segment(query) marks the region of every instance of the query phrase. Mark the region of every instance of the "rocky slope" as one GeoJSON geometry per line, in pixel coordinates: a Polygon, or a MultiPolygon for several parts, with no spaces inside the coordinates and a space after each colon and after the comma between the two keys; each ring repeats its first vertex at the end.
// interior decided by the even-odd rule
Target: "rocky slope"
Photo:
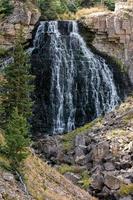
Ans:
{"type": "Polygon", "coordinates": [[[34,151],[32,151],[29,156],[21,166],[20,169],[22,179],[18,179],[18,176],[15,175],[9,171],[5,170],[3,166],[9,167],[9,160],[6,159],[0,156],[0,200],[54,200],[97,200],[91,196],[86,192],[78,187],[72,184],[71,182],[61,175],[54,169],[49,166],[45,163],[32,152],[34,151]]]}
{"type": "Polygon", "coordinates": [[[103,200],[105,199],[112,200],[110,199],[132,200],[133,196],[133,97],[130,97],[115,110],[107,115],[103,119],[102,117],[74,131],[63,136],[57,136],[53,137],[47,136],[43,139],[38,141],[36,145],[37,152],[40,154],[59,170],[63,174],[69,179],[76,184],[84,188],[92,194],[103,200]]]}
{"type": "Polygon", "coordinates": [[[116,3],[116,7],[114,12],[107,11],[103,12],[98,12],[87,15],[83,17],[79,20],[82,25],[87,28],[88,32],[88,37],[94,38],[91,42],[94,47],[101,52],[105,53],[117,59],[115,60],[119,60],[125,65],[129,75],[131,81],[133,84],[133,65],[132,67],[133,59],[133,7],[133,2],[130,0],[127,1],[129,2],[120,2],[116,3]],[[90,31],[90,36],[89,34],[90,31]]]}
{"type": "Polygon", "coordinates": [[[40,13],[38,9],[32,2],[33,1],[28,1],[12,0],[12,3],[14,8],[12,14],[11,14],[2,20],[0,20],[0,48],[8,49],[12,47],[14,42],[14,38],[15,38],[18,32],[22,25],[24,31],[25,37],[25,39],[31,39],[32,35],[32,30],[34,29],[34,25],[36,24],[39,19],[40,15],[40,13]]]}
{"type": "Polygon", "coordinates": [[[21,199],[25,200],[27,197],[24,192],[23,189],[20,184],[19,185],[15,179],[15,178],[11,173],[1,170],[0,170],[0,200],[10,199],[10,200],[12,199],[23,200],[21,199]]]}

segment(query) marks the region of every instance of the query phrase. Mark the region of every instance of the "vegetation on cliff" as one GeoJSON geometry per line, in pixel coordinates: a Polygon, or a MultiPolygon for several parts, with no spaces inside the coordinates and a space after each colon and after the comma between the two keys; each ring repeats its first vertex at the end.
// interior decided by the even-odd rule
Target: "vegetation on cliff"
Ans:
{"type": "Polygon", "coordinates": [[[105,6],[107,6],[108,9],[113,10],[114,10],[115,5],[115,1],[113,0],[107,0],[103,1],[99,0],[94,0],[87,2],[89,1],[81,0],[75,0],[71,1],[67,0],[37,0],[37,5],[38,5],[40,9],[42,14],[42,18],[47,19],[62,19],[76,18],[75,13],[81,9],[87,9],[87,7],[100,5],[105,6]]]}
{"type": "Polygon", "coordinates": [[[32,111],[32,101],[30,95],[33,90],[33,84],[32,86],[33,77],[30,73],[30,66],[28,63],[28,58],[26,52],[25,52],[21,43],[23,41],[22,30],[18,35],[15,44],[14,49],[12,54],[13,62],[7,66],[3,69],[3,73],[1,75],[1,84],[0,88],[1,92],[0,100],[0,109],[1,127],[4,131],[5,135],[5,140],[4,144],[0,144],[0,150],[1,154],[5,155],[10,161],[11,168],[15,170],[17,169],[22,160],[26,158],[27,154],[27,148],[30,144],[29,133],[29,127],[28,121],[32,111]]]}
{"type": "Polygon", "coordinates": [[[33,91],[33,87],[32,83],[33,77],[30,73],[30,64],[28,64],[28,59],[27,54],[24,50],[22,45],[21,42],[24,41],[23,37],[22,32],[20,32],[17,37],[12,55],[13,61],[14,62],[8,65],[7,65],[3,72],[3,76],[6,81],[6,83],[2,86],[1,90],[2,90],[1,96],[2,95],[3,100],[1,103],[1,107],[4,108],[4,113],[1,113],[1,123],[3,118],[3,123],[8,121],[15,107],[17,107],[18,111],[18,113],[23,115],[23,116],[27,118],[31,115],[32,107],[32,101],[29,94],[33,91]]]}
{"type": "Polygon", "coordinates": [[[9,0],[1,0],[0,3],[0,20],[3,16],[4,17],[8,15],[11,14],[12,10],[13,10],[13,6],[9,0]]]}

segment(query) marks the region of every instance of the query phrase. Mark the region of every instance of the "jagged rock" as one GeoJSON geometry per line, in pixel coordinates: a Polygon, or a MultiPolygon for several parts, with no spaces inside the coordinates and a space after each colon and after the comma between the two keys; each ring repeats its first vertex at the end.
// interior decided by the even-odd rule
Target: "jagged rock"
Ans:
{"type": "Polygon", "coordinates": [[[79,147],[78,146],[75,150],[75,163],[81,165],[85,165],[86,163],[86,158],[83,150],[79,147]]]}
{"type": "Polygon", "coordinates": [[[131,168],[132,166],[132,162],[131,164],[129,160],[128,162],[121,162],[120,164],[120,168],[123,169],[131,168]]]}
{"type": "Polygon", "coordinates": [[[105,142],[102,142],[95,145],[92,150],[92,155],[93,161],[100,161],[104,158],[109,154],[109,144],[106,140],[105,142]]]}
{"type": "Polygon", "coordinates": [[[90,146],[89,144],[87,147],[88,152],[90,152],[92,148],[91,144],[90,146]]]}
{"type": "Polygon", "coordinates": [[[110,145],[110,147],[112,154],[116,156],[118,153],[120,149],[120,143],[118,142],[118,138],[114,138],[116,139],[113,139],[110,145]]]}
{"type": "Polygon", "coordinates": [[[44,139],[37,141],[39,142],[35,144],[37,145],[33,148],[35,148],[39,149],[39,153],[44,153],[47,158],[53,157],[57,157],[58,153],[60,149],[57,145],[58,145],[56,142],[56,140],[50,136],[46,136],[45,138],[44,136],[44,139]]]}
{"type": "Polygon", "coordinates": [[[104,195],[109,194],[110,194],[110,189],[108,187],[104,186],[102,190],[102,191],[104,195]]]}
{"type": "Polygon", "coordinates": [[[114,164],[116,169],[119,170],[121,169],[121,163],[119,162],[115,162],[114,164]]]}
{"type": "Polygon", "coordinates": [[[111,175],[106,174],[104,177],[104,184],[109,188],[112,190],[118,190],[120,187],[120,183],[119,179],[118,179],[115,177],[111,175]]]}
{"type": "Polygon", "coordinates": [[[103,186],[104,182],[103,176],[99,174],[94,175],[92,177],[92,181],[91,185],[94,189],[99,190],[101,190],[103,186]]]}
{"type": "Polygon", "coordinates": [[[105,170],[110,171],[114,170],[115,168],[113,164],[114,163],[108,162],[107,161],[104,165],[105,170]]]}
{"type": "Polygon", "coordinates": [[[74,164],[74,160],[72,155],[66,155],[62,152],[60,150],[60,154],[58,151],[57,160],[58,161],[61,163],[65,163],[71,165],[69,164],[73,165],[74,164]]]}
{"type": "Polygon", "coordinates": [[[103,171],[103,166],[101,165],[95,165],[97,166],[93,166],[92,171],[92,173],[99,174],[103,171]]]}
{"type": "Polygon", "coordinates": [[[92,159],[92,152],[88,153],[85,157],[87,166],[90,162],[91,164],[93,160],[92,159]]]}
{"type": "Polygon", "coordinates": [[[4,180],[11,182],[14,182],[14,176],[10,173],[6,173],[8,172],[2,174],[4,175],[2,176],[4,180]]]}
{"type": "Polygon", "coordinates": [[[78,181],[82,178],[78,175],[70,172],[68,172],[64,174],[66,178],[67,178],[71,181],[76,184],[77,182],[78,184],[78,181]]]}
{"type": "Polygon", "coordinates": [[[86,146],[85,143],[85,136],[83,135],[77,135],[75,138],[75,146],[77,147],[80,146],[78,147],[82,147],[86,146]]]}
{"type": "Polygon", "coordinates": [[[6,192],[6,190],[4,186],[0,186],[0,194],[5,194],[6,192]]]}

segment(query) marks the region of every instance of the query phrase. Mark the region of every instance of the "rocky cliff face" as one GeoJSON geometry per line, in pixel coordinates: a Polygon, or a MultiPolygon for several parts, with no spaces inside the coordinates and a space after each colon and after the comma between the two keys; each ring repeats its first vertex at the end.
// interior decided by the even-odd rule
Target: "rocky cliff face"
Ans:
{"type": "Polygon", "coordinates": [[[22,24],[24,32],[26,40],[27,39],[31,39],[31,33],[40,16],[40,12],[39,11],[35,5],[29,1],[28,1],[25,3],[21,1],[17,0],[14,0],[12,1],[14,8],[13,12],[9,16],[4,19],[0,21],[0,48],[10,49],[13,45],[14,39],[17,33],[21,26],[22,24]]]}
{"type": "Polygon", "coordinates": [[[131,4],[129,0],[129,2],[120,2],[116,4],[116,7],[114,12],[107,11],[103,12],[99,12],[91,14],[80,19],[81,24],[94,34],[94,38],[92,42],[92,44],[95,48],[101,52],[105,53],[116,58],[116,59],[121,60],[124,65],[127,66],[128,73],[132,83],[133,83],[133,64],[132,66],[133,60],[133,1],[131,4]]]}

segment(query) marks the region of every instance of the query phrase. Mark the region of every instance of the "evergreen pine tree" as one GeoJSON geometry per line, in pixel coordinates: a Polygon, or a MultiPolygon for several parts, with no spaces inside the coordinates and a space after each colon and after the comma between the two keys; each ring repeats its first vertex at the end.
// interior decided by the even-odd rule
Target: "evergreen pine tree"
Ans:
{"type": "Polygon", "coordinates": [[[62,14],[65,10],[64,11],[64,6],[61,2],[60,0],[38,0],[38,4],[41,10],[43,16],[47,19],[54,19],[58,18],[58,14],[62,14]]]}
{"type": "Polygon", "coordinates": [[[6,101],[6,96],[4,94],[4,90],[2,89],[4,89],[7,82],[3,74],[1,72],[0,77],[0,126],[2,122],[2,125],[5,121],[5,107],[3,106],[3,102],[6,101]]]}
{"type": "Polygon", "coordinates": [[[33,76],[30,73],[30,67],[29,60],[27,54],[24,50],[22,45],[23,39],[23,37],[22,30],[17,37],[16,42],[15,40],[15,45],[12,57],[14,61],[12,63],[5,67],[4,74],[5,78],[7,82],[4,86],[2,90],[4,94],[3,96],[5,96],[1,105],[4,109],[5,112],[1,114],[1,120],[2,118],[5,123],[9,119],[11,114],[13,111],[14,107],[18,107],[18,112],[19,114],[23,114],[23,116],[27,118],[31,115],[32,107],[32,101],[30,97],[30,94],[33,90],[33,85],[31,84],[33,80],[33,76]]]}
{"type": "Polygon", "coordinates": [[[13,10],[13,6],[10,2],[9,0],[0,0],[0,15],[3,14],[3,15],[7,15],[11,14],[12,10],[13,10]]]}
{"type": "Polygon", "coordinates": [[[29,126],[27,122],[27,119],[22,116],[24,115],[19,114],[17,108],[15,108],[12,113],[9,122],[8,120],[8,124],[5,130],[5,143],[3,147],[1,148],[3,151],[3,152],[10,160],[12,168],[14,169],[18,167],[20,162],[27,157],[27,147],[29,146],[30,142],[30,140],[28,136],[29,128],[29,126]]]}

